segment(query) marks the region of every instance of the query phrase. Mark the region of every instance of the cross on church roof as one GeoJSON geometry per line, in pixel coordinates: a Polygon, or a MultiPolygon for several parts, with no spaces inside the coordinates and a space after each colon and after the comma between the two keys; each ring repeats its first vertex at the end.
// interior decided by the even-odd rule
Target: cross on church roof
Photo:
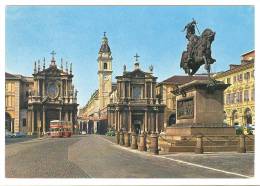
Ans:
{"type": "Polygon", "coordinates": [[[135,57],[135,61],[138,61],[138,58],[141,56],[138,56],[137,52],[136,55],[133,57],[135,57]]]}
{"type": "Polygon", "coordinates": [[[52,59],[54,59],[54,55],[56,54],[54,50],[50,53],[52,55],[52,59]]]}

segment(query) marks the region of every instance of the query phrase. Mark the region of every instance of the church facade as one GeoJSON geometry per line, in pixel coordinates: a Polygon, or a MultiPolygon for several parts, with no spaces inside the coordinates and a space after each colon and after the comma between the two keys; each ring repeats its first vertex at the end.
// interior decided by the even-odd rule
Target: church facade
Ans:
{"type": "Polygon", "coordinates": [[[63,70],[63,62],[61,58],[61,66],[62,67],[58,68],[54,57],[55,52],[52,52],[52,59],[50,64],[48,68],[45,68],[45,59],[44,59],[42,68],[38,60],[38,68],[36,62],[35,63],[33,76],[34,86],[33,90],[29,94],[28,100],[27,121],[27,126],[28,134],[43,133],[49,131],[50,121],[54,120],[58,120],[69,121],[71,125],[75,128],[77,120],[77,90],[75,90],[72,81],[73,77],[72,70],[72,64],[70,64],[70,70],[68,70],[68,66],[66,61],[66,66],[63,70]]]}
{"type": "Polygon", "coordinates": [[[141,132],[161,132],[163,129],[163,117],[164,109],[165,105],[159,103],[155,93],[156,85],[156,81],[157,77],[153,76],[153,67],[151,66],[149,72],[145,72],[140,69],[138,59],[137,61],[137,54],[136,57],[135,66],[133,71],[127,71],[125,65],[123,75],[116,77],[117,81],[117,86],[115,90],[111,92],[110,97],[110,104],[108,104],[108,126],[115,129],[117,131],[123,130],[124,131],[140,133],[141,132]]]}

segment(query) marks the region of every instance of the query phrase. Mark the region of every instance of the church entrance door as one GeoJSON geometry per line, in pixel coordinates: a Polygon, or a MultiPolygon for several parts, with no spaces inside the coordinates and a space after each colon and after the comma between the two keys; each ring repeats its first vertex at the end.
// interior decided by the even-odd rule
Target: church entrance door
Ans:
{"type": "Polygon", "coordinates": [[[134,130],[137,134],[140,133],[143,126],[143,115],[133,115],[133,124],[134,130]]]}

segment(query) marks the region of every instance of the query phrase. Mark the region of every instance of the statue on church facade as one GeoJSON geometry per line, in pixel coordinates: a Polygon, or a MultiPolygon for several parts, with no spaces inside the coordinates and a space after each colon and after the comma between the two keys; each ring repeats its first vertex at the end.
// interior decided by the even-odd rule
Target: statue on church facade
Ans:
{"type": "Polygon", "coordinates": [[[185,26],[184,31],[186,30],[186,37],[188,41],[187,47],[187,51],[183,51],[181,59],[180,67],[184,69],[185,73],[189,75],[193,75],[197,72],[201,65],[205,64],[205,68],[208,72],[209,74],[210,68],[210,64],[213,64],[216,60],[211,57],[211,44],[214,40],[215,36],[216,33],[212,31],[212,30],[208,28],[204,30],[200,36],[196,35],[196,30],[195,30],[197,23],[193,18],[193,21],[189,23],[185,26]]]}

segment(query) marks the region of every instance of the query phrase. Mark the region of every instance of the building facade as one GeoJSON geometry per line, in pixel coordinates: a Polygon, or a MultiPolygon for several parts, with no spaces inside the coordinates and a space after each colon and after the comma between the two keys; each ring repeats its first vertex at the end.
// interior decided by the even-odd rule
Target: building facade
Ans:
{"type": "Polygon", "coordinates": [[[188,83],[194,80],[205,80],[207,79],[207,75],[201,75],[187,76],[175,75],[161,82],[156,85],[156,96],[159,100],[159,102],[165,105],[166,105],[164,112],[163,121],[164,128],[176,124],[176,97],[172,92],[178,88],[178,86],[188,83]]]}
{"type": "Polygon", "coordinates": [[[140,69],[137,58],[135,64],[135,69],[132,71],[126,71],[126,66],[124,66],[124,71],[122,76],[117,76],[117,86],[115,90],[110,94],[110,103],[108,106],[108,125],[113,128],[117,131],[123,130],[124,131],[140,133],[141,132],[160,132],[164,129],[162,123],[163,119],[164,105],[159,103],[155,93],[156,81],[157,77],[153,77],[152,67],[150,68],[150,72],[145,72],[140,69]]]}
{"type": "Polygon", "coordinates": [[[255,52],[254,50],[241,55],[241,62],[239,65],[235,65],[231,64],[230,69],[224,72],[218,73],[214,78],[218,80],[231,85],[224,91],[224,105],[225,123],[229,125],[241,125],[241,126],[249,124],[255,124],[255,87],[254,68],[255,52]]]}
{"type": "Polygon", "coordinates": [[[102,134],[106,132],[108,126],[107,119],[107,106],[109,103],[109,95],[112,89],[112,61],[113,59],[111,54],[111,50],[109,46],[108,39],[105,32],[102,41],[101,46],[98,53],[98,60],[97,58],[98,66],[98,90],[95,90],[91,97],[87,103],[80,111],[79,115],[81,119],[80,124],[82,126],[82,130],[86,130],[89,133],[100,133],[102,134]]]}
{"type": "Polygon", "coordinates": [[[26,115],[28,106],[28,102],[29,92],[33,91],[33,78],[31,77],[26,77],[21,75],[17,75],[8,73],[5,73],[5,130],[13,133],[16,132],[22,132],[27,133],[27,117],[26,115]]]}
{"type": "Polygon", "coordinates": [[[54,120],[58,120],[69,121],[74,128],[76,127],[77,117],[77,90],[75,90],[72,81],[73,77],[72,70],[72,64],[70,64],[70,70],[68,70],[68,66],[66,61],[66,66],[63,70],[63,62],[61,58],[61,66],[62,67],[58,68],[54,57],[55,52],[52,52],[52,59],[50,64],[48,68],[45,68],[45,59],[44,59],[42,68],[38,60],[38,68],[35,61],[33,77],[34,90],[29,93],[28,103],[27,122],[28,134],[43,133],[49,131],[50,121],[54,120]]]}

